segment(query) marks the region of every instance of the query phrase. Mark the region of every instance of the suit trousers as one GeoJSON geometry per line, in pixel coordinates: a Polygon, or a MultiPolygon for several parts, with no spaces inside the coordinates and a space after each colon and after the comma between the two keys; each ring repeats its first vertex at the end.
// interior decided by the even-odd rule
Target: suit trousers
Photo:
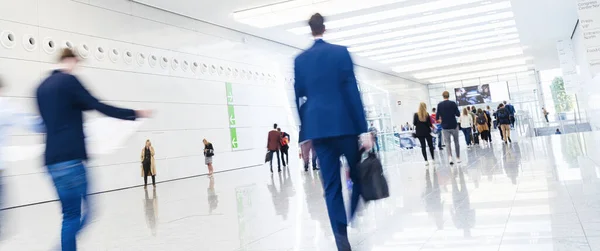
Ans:
{"type": "Polygon", "coordinates": [[[320,139],[316,139],[312,141],[318,157],[321,170],[327,208],[338,251],[349,251],[351,249],[347,234],[348,218],[352,219],[359,203],[361,192],[361,185],[359,181],[359,175],[357,167],[361,157],[359,152],[358,135],[344,136],[320,139]],[[347,216],[342,193],[343,186],[341,178],[341,172],[340,157],[344,155],[350,168],[350,177],[353,182],[350,205],[350,217],[347,216]]]}

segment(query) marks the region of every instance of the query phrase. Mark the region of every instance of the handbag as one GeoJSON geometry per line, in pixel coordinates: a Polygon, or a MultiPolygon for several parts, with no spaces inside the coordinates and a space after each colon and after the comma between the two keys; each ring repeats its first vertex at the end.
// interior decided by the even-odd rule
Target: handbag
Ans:
{"type": "Polygon", "coordinates": [[[387,181],[384,174],[381,162],[377,157],[375,153],[369,153],[367,158],[362,161],[358,166],[359,174],[359,179],[361,183],[362,189],[362,196],[365,201],[380,200],[389,197],[389,189],[387,181]]]}
{"type": "Polygon", "coordinates": [[[268,151],[266,154],[265,159],[265,163],[269,162],[271,161],[273,156],[273,152],[272,151],[268,151]]]}

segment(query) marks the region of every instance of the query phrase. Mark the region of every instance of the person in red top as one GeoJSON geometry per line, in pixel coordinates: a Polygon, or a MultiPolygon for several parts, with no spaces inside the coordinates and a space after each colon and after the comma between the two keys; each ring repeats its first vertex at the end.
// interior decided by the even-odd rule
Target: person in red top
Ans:
{"type": "MultiPolygon", "coordinates": [[[[277,131],[278,126],[274,123],[274,128],[268,134],[268,139],[267,148],[271,155],[275,155],[277,156],[278,164],[278,172],[281,172],[281,162],[279,152],[281,148],[281,135],[279,131],[277,131]]],[[[273,167],[272,160],[268,162],[270,162],[270,169],[272,173],[273,171],[273,167]]]]}

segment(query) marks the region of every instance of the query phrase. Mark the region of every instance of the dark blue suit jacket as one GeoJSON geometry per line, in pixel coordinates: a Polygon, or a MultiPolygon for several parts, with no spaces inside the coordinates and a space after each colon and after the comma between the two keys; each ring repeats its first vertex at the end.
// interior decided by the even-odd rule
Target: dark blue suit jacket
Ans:
{"type": "Polygon", "coordinates": [[[108,116],[123,119],[132,120],[136,120],[136,114],[134,110],[118,108],[101,103],[87,91],[75,76],[59,71],[55,71],[48,78],[41,83],[37,90],[37,100],[39,111],[46,127],[46,144],[45,161],[46,165],[50,165],[71,160],[83,160],[87,159],[87,154],[85,146],[83,126],[83,111],[96,110],[108,116]]]}
{"type": "Polygon", "coordinates": [[[361,134],[367,132],[367,123],[362,102],[353,69],[354,65],[346,47],[330,44],[318,38],[313,46],[295,58],[295,85],[296,101],[301,122],[301,130],[300,141],[361,134]],[[299,102],[305,98],[305,102],[299,102]]]}

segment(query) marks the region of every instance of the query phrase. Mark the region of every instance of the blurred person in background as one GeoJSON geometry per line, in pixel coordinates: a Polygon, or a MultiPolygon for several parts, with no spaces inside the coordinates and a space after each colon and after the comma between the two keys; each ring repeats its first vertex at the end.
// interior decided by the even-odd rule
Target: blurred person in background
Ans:
{"type": "Polygon", "coordinates": [[[508,101],[503,101],[503,102],[505,109],[509,112],[510,120],[510,127],[513,128],[516,121],[515,114],[516,116],[516,111],[513,105],[507,102],[508,101]]]}
{"type": "Polygon", "coordinates": [[[297,56],[294,63],[296,101],[301,125],[302,137],[299,141],[311,140],[318,156],[325,194],[327,208],[338,251],[351,251],[347,230],[348,224],[354,217],[361,195],[361,186],[357,166],[361,158],[360,151],[359,136],[364,150],[369,151],[373,146],[373,138],[369,132],[363,105],[354,72],[354,66],[347,47],[330,44],[322,40],[325,30],[324,17],[317,13],[312,16],[308,22],[315,40],[314,45],[297,56]],[[350,215],[347,215],[342,194],[341,168],[340,159],[342,155],[346,158],[350,171],[349,175],[353,183],[352,192],[350,198],[350,215]]]}
{"type": "Polygon", "coordinates": [[[436,113],[437,109],[433,107],[431,116],[432,122],[432,124],[434,124],[437,137],[437,142],[438,148],[440,151],[443,150],[443,145],[442,130],[441,125],[438,121],[436,113]]]}
{"type": "Polygon", "coordinates": [[[462,114],[459,119],[460,127],[464,135],[467,146],[467,148],[470,148],[472,143],[471,136],[472,138],[472,129],[474,125],[474,123],[471,112],[468,111],[468,108],[463,108],[463,110],[462,114]]]}
{"type": "Polygon", "coordinates": [[[147,186],[147,180],[148,176],[151,176],[152,180],[153,187],[156,187],[155,178],[156,174],[155,157],[154,159],[155,151],[149,139],[147,139],[145,143],[145,145],[141,152],[141,164],[142,162],[141,168],[141,172],[142,176],[144,179],[144,188],[148,187],[147,186]]]}
{"type": "Polygon", "coordinates": [[[506,107],[505,108],[504,104],[500,104],[497,111],[496,111],[498,123],[500,127],[501,131],[501,135],[505,144],[507,144],[512,141],[510,137],[511,125],[510,113],[506,107]]]}
{"type": "Polygon", "coordinates": [[[485,112],[482,109],[478,109],[477,112],[476,126],[478,131],[481,133],[481,136],[484,141],[490,142],[491,134],[490,136],[489,122],[489,118],[485,112]]]}
{"type": "Polygon", "coordinates": [[[437,109],[437,115],[436,117],[441,124],[443,129],[444,143],[447,144],[447,151],[450,165],[454,165],[454,161],[452,157],[452,151],[451,138],[453,139],[455,148],[456,160],[459,164],[461,162],[460,157],[460,149],[458,127],[457,117],[461,116],[458,106],[455,101],[449,101],[450,95],[448,91],[444,91],[442,95],[444,100],[438,104],[437,109]]]}
{"type": "MultiPolygon", "coordinates": [[[[44,132],[44,127],[40,117],[31,114],[27,114],[19,110],[16,105],[13,104],[3,96],[4,84],[3,80],[0,77],[0,147],[5,147],[5,142],[9,136],[10,129],[17,126],[31,130],[40,133],[44,132]]],[[[0,209],[2,209],[3,203],[5,196],[5,192],[3,188],[3,181],[4,169],[6,168],[6,164],[1,161],[4,156],[0,156],[0,209]]],[[[0,211],[0,240],[2,237],[3,226],[2,217],[3,211],[0,211]]]]}
{"type": "Polygon", "coordinates": [[[208,169],[208,177],[211,178],[213,177],[213,171],[214,173],[213,164],[214,148],[212,143],[210,143],[207,139],[203,139],[204,148],[205,164],[207,165],[208,169]]]}
{"type": "Polygon", "coordinates": [[[380,150],[380,148],[378,140],[378,129],[375,127],[373,122],[371,122],[370,125],[369,129],[368,129],[372,136],[373,136],[373,140],[375,144],[375,146],[374,150],[377,152],[381,151],[380,150]]]}
{"type": "Polygon", "coordinates": [[[493,128],[492,126],[493,116],[492,118],[493,111],[492,111],[490,106],[488,105],[484,111],[485,115],[486,114],[488,121],[488,130],[489,128],[488,140],[491,144],[492,141],[492,137],[491,132],[493,128]]]}
{"type": "Polygon", "coordinates": [[[272,160],[274,155],[276,156],[278,163],[278,172],[281,172],[281,165],[280,152],[279,154],[281,147],[281,134],[278,130],[277,132],[278,125],[274,124],[273,126],[273,130],[269,131],[268,135],[267,148],[267,149],[271,155],[271,160],[269,160],[271,173],[273,173],[273,165],[272,160]]]}
{"type": "Polygon", "coordinates": [[[431,162],[434,163],[435,157],[434,152],[435,148],[433,144],[433,139],[431,134],[433,126],[429,115],[427,112],[427,108],[425,103],[421,101],[418,111],[414,115],[413,122],[415,129],[415,136],[419,139],[424,160],[426,162],[426,166],[430,166],[428,161],[426,147],[429,146],[431,157],[431,162]]]}
{"type": "Polygon", "coordinates": [[[85,137],[83,129],[83,112],[96,110],[110,117],[127,120],[151,116],[151,111],[139,111],[119,108],[102,103],[89,92],[73,74],[73,73],[80,60],[71,49],[63,49],[59,57],[60,69],[54,70],[38,87],[36,93],[38,108],[44,123],[46,130],[45,164],[54,184],[62,209],[63,217],[61,235],[61,245],[63,251],[73,251],[77,249],[76,240],[77,235],[87,222],[90,209],[89,203],[87,198],[88,186],[87,174],[85,164],[88,158],[85,143],[85,137]],[[82,218],[82,201],[85,207],[86,211],[82,218]]]}
{"type": "Polygon", "coordinates": [[[281,147],[280,149],[282,162],[284,167],[287,166],[289,166],[289,148],[290,136],[288,133],[281,131],[281,127],[276,130],[281,134],[281,141],[280,143],[281,147]]]}

